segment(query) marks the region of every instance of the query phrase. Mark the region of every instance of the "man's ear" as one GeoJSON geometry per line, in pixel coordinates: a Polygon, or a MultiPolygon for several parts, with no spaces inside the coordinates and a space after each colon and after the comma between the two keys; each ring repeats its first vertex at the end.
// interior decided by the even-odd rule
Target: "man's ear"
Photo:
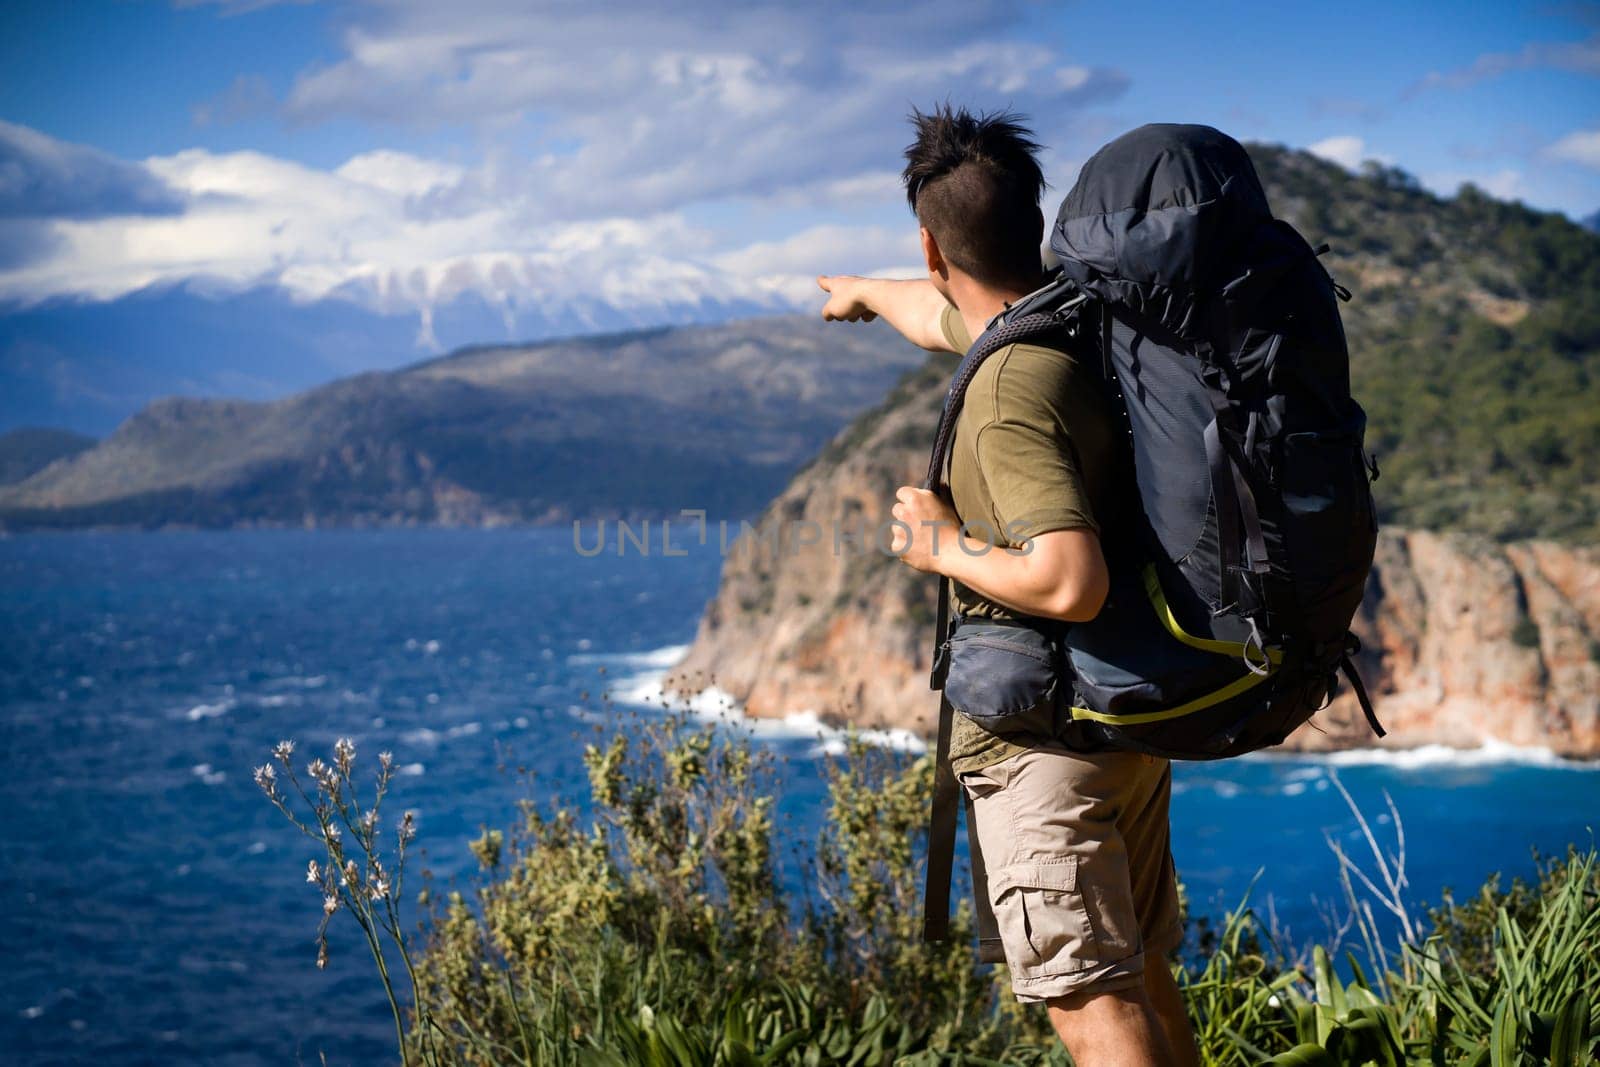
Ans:
{"type": "Polygon", "coordinates": [[[948,268],[936,239],[926,227],[920,227],[920,237],[927,267],[930,275],[935,275],[944,280],[948,280],[948,268]]]}

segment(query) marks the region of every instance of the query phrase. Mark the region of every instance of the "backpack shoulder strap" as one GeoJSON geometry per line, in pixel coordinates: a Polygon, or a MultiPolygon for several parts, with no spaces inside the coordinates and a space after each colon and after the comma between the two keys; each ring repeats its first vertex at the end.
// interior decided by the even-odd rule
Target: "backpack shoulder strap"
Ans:
{"type": "Polygon", "coordinates": [[[978,370],[989,357],[1002,348],[1059,332],[1067,327],[1063,312],[1071,310],[1068,306],[1051,313],[1032,312],[1009,319],[1003,318],[990,326],[974,343],[957,368],[950,385],[941,414],[923,488],[942,493],[944,486],[944,470],[948,457],[948,450],[967,389],[978,370]]]}
{"type": "MultiPolygon", "coordinates": [[[[930,808],[927,866],[924,903],[924,941],[935,942],[946,940],[949,932],[949,910],[960,788],[950,765],[949,752],[954,710],[942,693],[948,658],[950,585],[948,578],[940,577],[930,687],[941,692],[936,748],[935,778],[930,808]]],[[[1064,314],[1077,305],[1072,303],[1050,312],[1027,312],[1008,322],[1004,318],[991,325],[976,341],[955,371],[943,408],[923,488],[943,494],[946,490],[945,475],[949,447],[967,389],[981,364],[1000,348],[1062,331],[1067,326],[1064,314]]],[[[987,936],[986,928],[994,926],[983,885],[976,892],[981,936],[987,936]]],[[[977,864],[976,838],[972,835],[969,815],[969,840],[977,864]]]]}

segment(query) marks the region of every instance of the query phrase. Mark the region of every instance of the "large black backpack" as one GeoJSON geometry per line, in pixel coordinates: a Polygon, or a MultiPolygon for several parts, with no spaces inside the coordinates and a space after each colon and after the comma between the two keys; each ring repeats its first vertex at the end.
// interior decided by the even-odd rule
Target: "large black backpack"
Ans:
{"type": "MultiPolygon", "coordinates": [[[[1132,749],[1177,759],[1216,759],[1278,744],[1330,700],[1343,667],[1374,730],[1383,735],[1349,657],[1359,647],[1349,630],[1373,560],[1377,522],[1368,482],[1377,472],[1364,450],[1365,414],[1349,393],[1348,354],[1337,301],[1350,295],[1335,284],[1308,243],[1288,224],[1273,217],[1249,156],[1235,140],[1205,125],[1146,125],[1111,142],[1088,160],[1060,208],[1049,242],[1061,265],[1044,287],[1008,308],[975,342],[952,380],[930,464],[928,486],[941,488],[947,450],[967,383],[986,357],[1009,343],[1054,337],[1078,351],[1099,350],[1109,402],[1126,422],[1138,500],[1125,517],[1137,536],[1105,539],[1112,590],[1095,620],[1068,626],[1061,637],[1069,683],[1061,733],[1075,747],[1132,749]]],[[[930,845],[928,934],[939,938],[945,929],[957,786],[948,768],[949,702],[941,706],[939,765],[930,845]]],[[[942,587],[933,685],[942,688],[948,636],[947,589],[942,587]]]]}

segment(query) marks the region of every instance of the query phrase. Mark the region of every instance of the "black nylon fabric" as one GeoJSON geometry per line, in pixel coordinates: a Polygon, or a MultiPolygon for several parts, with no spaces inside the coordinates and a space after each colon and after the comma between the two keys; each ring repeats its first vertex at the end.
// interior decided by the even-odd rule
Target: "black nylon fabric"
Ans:
{"type": "MultiPolygon", "coordinates": [[[[1157,337],[1119,320],[1112,314],[1111,326],[1104,334],[1109,346],[1106,356],[1121,387],[1123,404],[1130,425],[1138,489],[1146,518],[1167,559],[1175,562],[1196,553],[1206,529],[1211,488],[1204,433],[1213,415],[1200,382],[1196,360],[1157,337]]],[[[1213,537],[1209,559],[1216,559],[1213,537]]]]}
{"type": "Polygon", "coordinates": [[[1156,123],[1120,136],[1090,158],[1060,206],[1051,240],[1065,284],[1099,300],[1105,361],[1129,427],[1140,507],[1136,567],[1153,564],[1175,623],[1190,635],[1256,649],[1232,656],[1196,649],[1169,633],[1129,572],[1127,551],[1108,551],[1113,591],[1097,619],[1071,627],[1065,639],[1080,706],[1096,714],[1143,717],[1201,700],[1207,710],[1141,723],[1077,722],[1085,739],[1185,758],[1219,758],[1277,742],[1325,701],[1370,567],[1377,523],[1363,471],[1363,413],[1349,393],[1348,354],[1332,281],[1300,233],[1274,217],[1246,150],[1212,127],[1156,123]],[[1218,704],[1203,703],[1217,688],[1258,675],[1269,645],[1281,660],[1272,678],[1218,704]]]}
{"type": "Polygon", "coordinates": [[[1243,146],[1218,130],[1201,125],[1149,124],[1115,139],[1089,159],[1060,207],[1050,242],[1065,275],[1109,304],[1120,305],[1184,337],[1197,337],[1206,329],[1195,293],[1231,281],[1237,252],[1258,228],[1273,220],[1266,197],[1243,146]]]}

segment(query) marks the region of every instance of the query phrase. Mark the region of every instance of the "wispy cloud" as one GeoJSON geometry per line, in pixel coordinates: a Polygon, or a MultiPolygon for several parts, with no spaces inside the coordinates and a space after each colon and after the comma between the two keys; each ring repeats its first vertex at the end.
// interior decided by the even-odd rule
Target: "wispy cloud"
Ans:
{"type": "Polygon", "coordinates": [[[1579,41],[1561,42],[1531,42],[1514,51],[1488,53],[1481,55],[1469,65],[1451,71],[1431,72],[1408,89],[1406,96],[1413,96],[1432,89],[1463,89],[1516,71],[1545,68],[1592,76],[1600,76],[1600,33],[1579,41]]]}
{"type": "Polygon", "coordinates": [[[273,114],[277,103],[265,78],[254,74],[242,74],[237,76],[225,91],[215,97],[195,105],[191,109],[191,117],[197,127],[229,124],[273,114]]]}
{"type": "Polygon", "coordinates": [[[291,120],[305,124],[341,117],[423,128],[468,126],[506,143],[529,146],[522,179],[554,218],[668,210],[711,198],[768,194],[798,184],[849,177],[880,168],[903,138],[907,108],[945,98],[1018,107],[1059,128],[1085,105],[1118,97],[1129,82],[1120,71],[1081,64],[1039,43],[1005,36],[1021,7],[1005,0],[955,5],[770,2],[688,8],[631,0],[597,6],[471,1],[444,5],[413,0],[380,0],[343,36],[344,57],[300,75],[281,106],[291,120]]]}
{"type": "Polygon", "coordinates": [[[1551,159],[1579,164],[1591,168],[1600,170],[1600,129],[1573,131],[1549,146],[1544,151],[1544,155],[1551,159]]]}

